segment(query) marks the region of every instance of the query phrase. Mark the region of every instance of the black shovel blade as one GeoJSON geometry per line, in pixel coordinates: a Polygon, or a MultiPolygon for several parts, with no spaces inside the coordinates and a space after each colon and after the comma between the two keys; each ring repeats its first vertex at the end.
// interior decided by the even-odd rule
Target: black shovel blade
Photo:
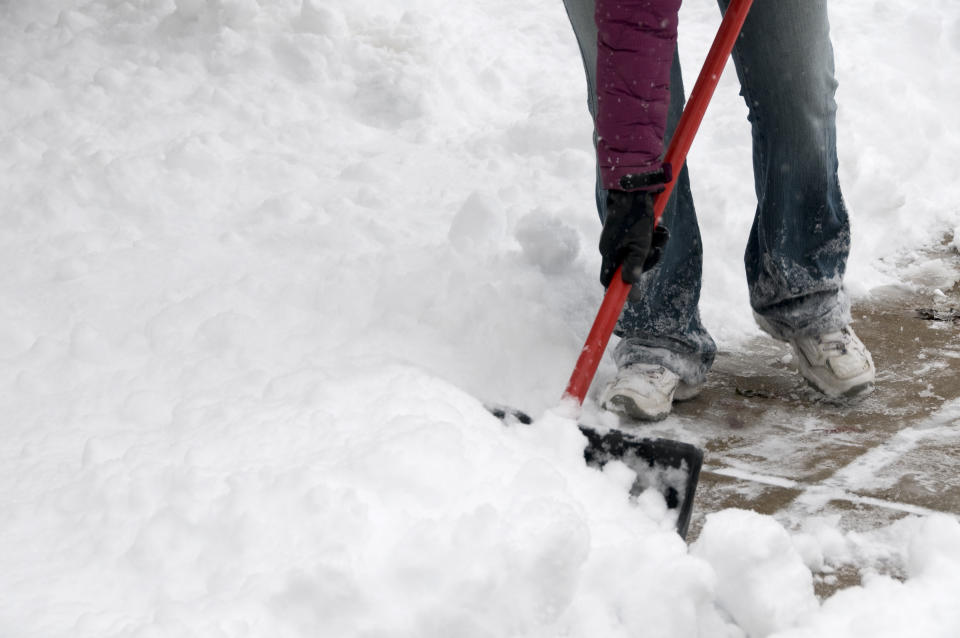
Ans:
{"type": "MultiPolygon", "coordinates": [[[[610,461],[621,461],[637,474],[630,491],[631,495],[638,495],[645,490],[653,488],[662,494],[669,509],[677,511],[676,529],[682,538],[686,538],[691,518],[695,494],[703,461],[703,452],[690,443],[660,438],[640,438],[620,430],[612,430],[602,433],[583,425],[578,425],[580,431],[586,436],[588,443],[584,451],[584,457],[588,464],[600,468],[610,461]]],[[[498,405],[487,405],[488,410],[507,424],[532,424],[532,417],[521,411],[498,405]]]]}
{"type": "Polygon", "coordinates": [[[669,509],[677,510],[676,530],[685,539],[689,528],[695,495],[703,460],[703,452],[690,443],[660,438],[640,438],[618,430],[601,433],[580,424],[579,428],[589,441],[583,454],[588,464],[600,467],[612,460],[620,460],[637,474],[630,491],[631,495],[637,495],[648,489],[655,489],[662,494],[669,509]]]}

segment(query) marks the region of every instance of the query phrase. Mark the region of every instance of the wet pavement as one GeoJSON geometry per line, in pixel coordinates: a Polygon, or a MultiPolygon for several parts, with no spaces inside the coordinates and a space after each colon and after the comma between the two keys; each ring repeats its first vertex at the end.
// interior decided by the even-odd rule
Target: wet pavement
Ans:
{"type": "MultiPolygon", "coordinates": [[[[858,401],[830,402],[808,387],[791,366],[790,346],[759,336],[736,352],[720,352],[702,395],[691,401],[675,405],[673,416],[653,429],[657,435],[694,442],[704,447],[705,460],[688,541],[695,541],[707,513],[736,506],[775,516],[789,528],[798,526],[810,515],[836,515],[843,530],[872,530],[912,513],[945,512],[960,514],[960,331],[960,290],[919,293],[896,289],[874,292],[869,302],[854,307],[855,330],[873,354],[878,373],[875,392],[858,401]]],[[[821,596],[859,581],[859,570],[847,565],[817,586],[821,596]]]]}

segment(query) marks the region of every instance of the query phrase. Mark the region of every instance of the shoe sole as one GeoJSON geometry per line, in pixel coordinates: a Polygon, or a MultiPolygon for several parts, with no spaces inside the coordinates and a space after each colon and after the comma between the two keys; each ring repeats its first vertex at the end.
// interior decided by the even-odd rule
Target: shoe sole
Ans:
{"type": "Polygon", "coordinates": [[[624,415],[632,419],[649,422],[663,421],[672,411],[672,404],[691,400],[700,395],[703,386],[691,386],[681,382],[678,386],[672,398],[671,407],[661,413],[654,414],[639,408],[635,401],[624,395],[616,395],[607,401],[602,407],[624,415]]]}
{"type": "Polygon", "coordinates": [[[868,381],[854,386],[839,394],[830,394],[824,391],[808,378],[803,377],[810,387],[827,398],[832,400],[862,398],[873,392],[875,385],[874,381],[868,381]]]}
{"type": "Polygon", "coordinates": [[[606,408],[624,415],[632,419],[649,422],[654,422],[663,420],[669,415],[670,410],[660,413],[652,414],[639,408],[635,402],[628,397],[621,395],[616,395],[606,402],[606,408]]]}
{"type": "Polygon", "coordinates": [[[689,385],[681,381],[678,386],[674,394],[673,399],[674,402],[684,402],[689,401],[699,396],[703,388],[703,385],[689,385]]]}
{"type": "MultiPolygon", "coordinates": [[[[827,397],[835,399],[842,398],[851,398],[868,394],[873,390],[875,378],[872,374],[861,382],[853,381],[853,385],[846,389],[839,392],[829,392],[825,390],[816,382],[815,377],[808,363],[808,370],[804,371],[805,356],[800,352],[801,359],[798,362],[798,371],[802,377],[811,387],[827,397]]],[[[862,378],[869,375],[861,373],[860,377],[862,378]]]]}
{"type": "Polygon", "coordinates": [[[862,395],[868,394],[874,388],[875,373],[869,374],[862,373],[858,376],[863,380],[859,382],[855,381],[851,381],[852,385],[848,388],[839,392],[828,392],[816,382],[816,376],[813,372],[813,367],[809,365],[805,355],[795,347],[795,354],[799,354],[799,358],[797,361],[797,369],[801,376],[810,386],[828,398],[851,398],[862,395]]]}

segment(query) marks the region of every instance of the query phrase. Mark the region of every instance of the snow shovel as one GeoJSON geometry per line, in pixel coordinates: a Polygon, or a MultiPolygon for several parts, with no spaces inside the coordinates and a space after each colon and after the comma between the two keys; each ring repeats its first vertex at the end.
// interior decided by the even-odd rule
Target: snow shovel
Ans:
{"type": "MultiPolygon", "coordinates": [[[[689,443],[659,438],[642,438],[620,430],[601,432],[587,426],[579,425],[588,442],[584,455],[588,463],[600,467],[612,460],[620,460],[636,472],[637,478],[631,489],[631,495],[651,488],[659,490],[665,498],[668,508],[677,510],[676,530],[685,539],[689,527],[695,492],[703,459],[703,451],[689,443]]],[[[693,140],[750,8],[753,0],[731,0],[666,152],[663,162],[671,165],[674,175],[679,175],[693,140]]],[[[578,359],[564,394],[564,400],[575,400],[578,406],[582,405],[613,331],[627,299],[631,286],[623,281],[618,268],[612,279],[578,359]]],[[[655,224],[659,223],[676,181],[670,181],[654,200],[655,224]]],[[[491,405],[490,412],[502,419],[513,419],[528,424],[533,421],[524,412],[491,405]]]]}

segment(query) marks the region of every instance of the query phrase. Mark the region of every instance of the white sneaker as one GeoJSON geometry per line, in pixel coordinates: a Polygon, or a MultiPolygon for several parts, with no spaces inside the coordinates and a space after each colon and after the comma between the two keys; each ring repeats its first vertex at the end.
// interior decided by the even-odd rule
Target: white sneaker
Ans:
{"type": "Polygon", "coordinates": [[[838,331],[813,337],[800,337],[790,341],[801,374],[811,385],[829,397],[853,396],[870,392],[875,378],[875,367],[870,353],[851,328],[847,326],[838,331]]]}
{"type": "Polygon", "coordinates": [[[665,367],[655,364],[640,363],[621,368],[614,379],[607,387],[601,397],[601,406],[605,409],[625,415],[630,418],[639,420],[652,421],[663,420],[670,412],[674,400],[682,401],[694,398],[701,391],[701,386],[692,386],[681,381],[679,376],[665,367]]]}

